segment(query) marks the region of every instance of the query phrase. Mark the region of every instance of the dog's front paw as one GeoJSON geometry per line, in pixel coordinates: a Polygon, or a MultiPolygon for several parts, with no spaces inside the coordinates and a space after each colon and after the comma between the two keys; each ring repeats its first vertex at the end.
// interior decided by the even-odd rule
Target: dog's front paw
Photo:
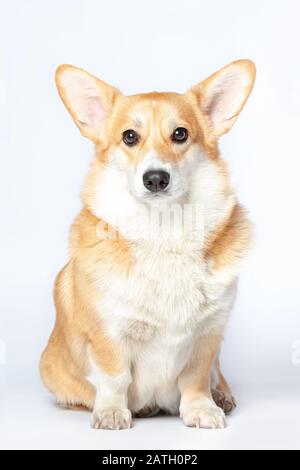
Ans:
{"type": "Polygon", "coordinates": [[[216,429],[220,429],[225,428],[226,424],[225,417],[223,410],[215,405],[215,403],[205,400],[196,403],[192,403],[188,406],[185,406],[181,414],[183,421],[186,426],[200,428],[216,429]]]}
{"type": "Polygon", "coordinates": [[[127,429],[131,428],[132,424],[132,418],[130,410],[123,408],[110,408],[104,409],[94,410],[92,416],[91,424],[93,428],[98,429],[116,430],[127,429]]]}

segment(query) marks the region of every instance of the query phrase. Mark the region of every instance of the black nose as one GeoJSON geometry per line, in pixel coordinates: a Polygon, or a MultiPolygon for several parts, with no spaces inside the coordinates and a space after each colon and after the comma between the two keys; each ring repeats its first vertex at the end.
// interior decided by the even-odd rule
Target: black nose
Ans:
{"type": "Polygon", "coordinates": [[[168,185],[170,180],[170,176],[167,172],[159,170],[153,170],[146,172],[143,176],[143,182],[145,187],[150,191],[155,193],[166,189],[168,185]]]}

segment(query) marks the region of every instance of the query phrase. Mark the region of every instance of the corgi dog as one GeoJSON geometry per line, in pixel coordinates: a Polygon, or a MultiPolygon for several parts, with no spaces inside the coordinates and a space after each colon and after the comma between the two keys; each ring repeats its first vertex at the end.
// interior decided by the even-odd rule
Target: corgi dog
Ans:
{"type": "Polygon", "coordinates": [[[59,65],[56,74],[56,83],[60,97],[82,134],[95,143],[95,154],[82,191],[83,208],[72,225],[70,236],[70,260],[57,276],[55,288],[56,322],[47,346],[41,357],[40,370],[43,383],[55,396],[57,403],[65,407],[83,407],[92,411],[91,424],[95,428],[120,430],[132,427],[132,417],[152,416],[161,411],[174,415],[179,414],[185,425],[200,428],[225,428],[225,415],[235,407],[235,401],[220,368],[219,353],[226,325],[236,294],[238,276],[251,242],[251,225],[244,210],[239,204],[225,163],[219,154],[218,139],[232,128],[252,89],[255,78],[255,66],[251,60],[238,60],[224,67],[183,94],[168,92],[155,92],[126,96],[117,89],[79,68],[69,65],[59,65]]]}

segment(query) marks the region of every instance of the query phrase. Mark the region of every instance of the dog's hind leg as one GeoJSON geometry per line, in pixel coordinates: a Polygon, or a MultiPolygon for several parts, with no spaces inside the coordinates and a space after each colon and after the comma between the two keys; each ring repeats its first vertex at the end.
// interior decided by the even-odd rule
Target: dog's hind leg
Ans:
{"type": "Polygon", "coordinates": [[[232,394],[231,390],[221,371],[219,358],[217,358],[215,362],[214,367],[212,374],[212,379],[211,392],[214,400],[217,405],[222,408],[225,413],[228,414],[233,411],[236,406],[236,401],[232,394]]]}
{"type": "Polygon", "coordinates": [[[54,329],[48,344],[41,357],[40,368],[41,376],[44,383],[48,390],[54,394],[58,405],[67,408],[80,408],[93,409],[95,398],[95,390],[92,384],[86,380],[83,376],[81,377],[77,368],[74,363],[72,358],[68,351],[67,347],[62,347],[62,340],[57,330],[54,329]]]}

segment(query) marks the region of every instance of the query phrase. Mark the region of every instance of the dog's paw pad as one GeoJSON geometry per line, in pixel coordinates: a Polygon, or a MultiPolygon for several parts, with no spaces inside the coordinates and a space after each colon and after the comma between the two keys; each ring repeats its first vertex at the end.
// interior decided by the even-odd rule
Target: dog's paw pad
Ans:
{"type": "Polygon", "coordinates": [[[98,429],[116,430],[127,429],[131,428],[132,424],[132,418],[130,410],[126,409],[118,408],[108,408],[110,409],[96,410],[93,412],[92,417],[91,424],[93,428],[98,429]]]}

